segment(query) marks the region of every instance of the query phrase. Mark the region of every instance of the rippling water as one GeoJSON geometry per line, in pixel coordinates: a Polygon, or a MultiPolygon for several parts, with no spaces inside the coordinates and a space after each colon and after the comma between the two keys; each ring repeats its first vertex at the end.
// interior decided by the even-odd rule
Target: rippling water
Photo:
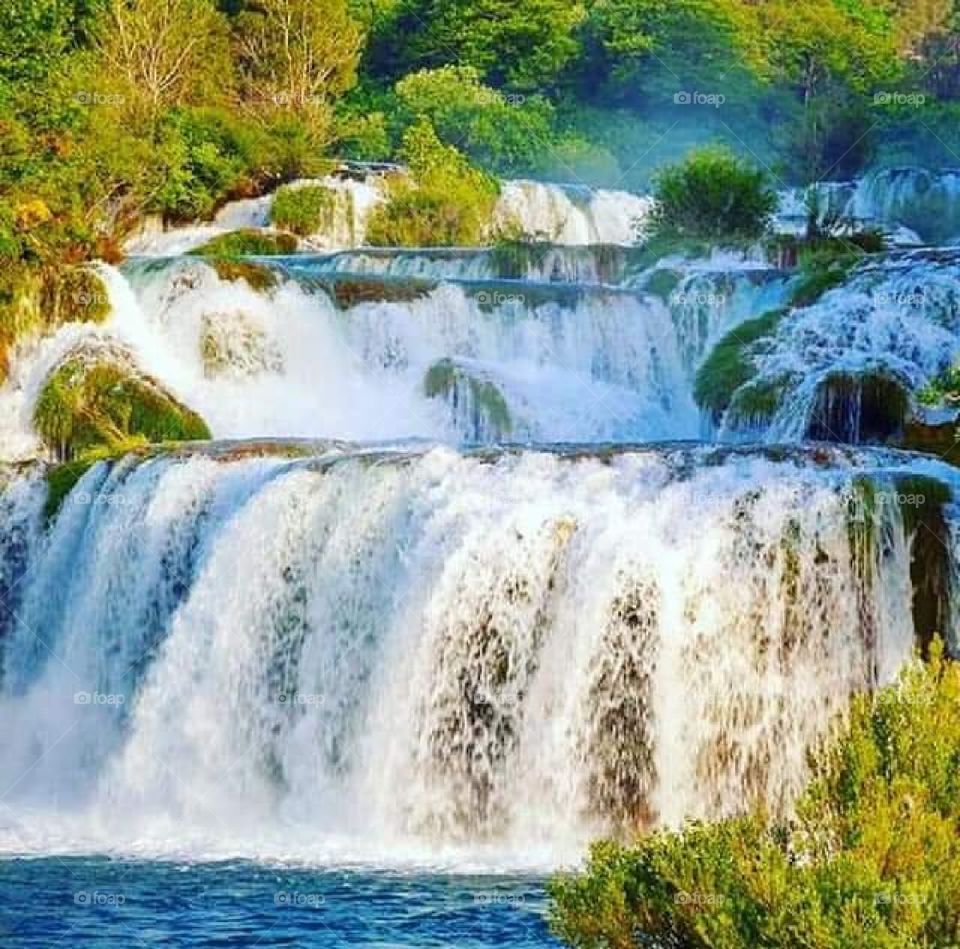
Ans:
{"type": "Polygon", "coordinates": [[[103,859],[46,857],[0,861],[0,944],[7,949],[30,947],[242,946],[275,947],[398,947],[478,949],[489,947],[541,947],[558,945],[548,934],[544,916],[546,904],[542,878],[526,877],[443,875],[351,870],[307,870],[261,866],[244,862],[191,865],[103,859]]]}

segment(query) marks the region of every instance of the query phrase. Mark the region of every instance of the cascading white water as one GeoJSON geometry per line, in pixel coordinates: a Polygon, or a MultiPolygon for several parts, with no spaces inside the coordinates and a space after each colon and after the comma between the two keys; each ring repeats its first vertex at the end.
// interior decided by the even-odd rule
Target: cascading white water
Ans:
{"type": "MultiPolygon", "coordinates": [[[[829,215],[839,218],[842,227],[852,222],[857,227],[876,227],[885,231],[896,244],[952,244],[960,238],[960,171],[953,169],[934,171],[918,167],[876,169],[854,181],[817,183],[815,190],[821,218],[829,215]]],[[[776,225],[781,232],[803,234],[807,221],[809,188],[782,191],[776,225]]]]}
{"type": "Polygon", "coordinates": [[[513,440],[594,441],[695,436],[698,420],[669,309],[655,298],[627,291],[603,290],[532,295],[531,288],[441,284],[419,299],[361,303],[341,312],[326,293],[289,280],[270,293],[258,293],[243,282],[223,281],[203,262],[186,258],[130,269],[130,282],[114,270],[105,271],[115,309],[104,326],[65,326],[32,356],[17,360],[11,380],[0,393],[0,408],[10,419],[5,428],[5,457],[17,457],[37,451],[30,429],[30,415],[38,393],[53,364],[79,342],[118,341],[131,351],[138,364],[204,417],[216,437],[288,436],[378,439],[420,436],[474,442],[484,435],[445,404],[446,391],[427,393],[425,377],[438,360],[452,359],[496,388],[510,415],[509,435],[513,440]]]}
{"type": "MultiPolygon", "coordinates": [[[[833,466],[686,450],[567,455],[533,452],[473,457],[438,448],[424,453],[357,454],[333,448],[302,459],[188,455],[96,466],[76,485],[48,534],[24,528],[18,553],[1,546],[0,578],[19,577],[5,599],[16,620],[1,639],[0,756],[11,782],[0,817],[0,851],[88,848],[331,861],[483,858],[528,863],[572,858],[590,835],[622,826],[648,826],[736,812],[753,799],[783,807],[805,779],[805,748],[828,729],[852,692],[889,679],[912,645],[909,544],[897,504],[858,505],[857,479],[893,491],[873,456],[836,456],[833,466]]],[[[0,496],[22,524],[38,521],[43,494],[35,479],[16,478],[0,496]]]]}
{"type": "MultiPolygon", "coordinates": [[[[524,180],[504,181],[495,214],[496,223],[511,232],[518,229],[528,237],[563,245],[612,244],[633,245],[642,237],[644,223],[651,209],[651,199],[620,191],[608,191],[524,180]]],[[[293,187],[321,184],[332,192],[334,201],[329,220],[324,229],[304,239],[305,247],[315,249],[349,248],[365,245],[367,222],[371,213],[386,197],[386,178],[378,173],[363,180],[335,176],[294,182],[293,187]]],[[[127,253],[135,255],[168,256],[186,253],[218,235],[242,228],[264,228],[269,225],[273,195],[233,202],[223,208],[211,223],[165,231],[158,223],[134,236],[126,246],[127,253]]]]}
{"type": "MultiPolygon", "coordinates": [[[[779,391],[779,407],[763,425],[768,441],[797,441],[807,433],[822,385],[830,376],[843,373],[856,377],[877,372],[897,381],[907,393],[916,391],[960,357],[958,334],[960,330],[960,255],[950,249],[937,251],[910,251],[886,256],[879,262],[862,265],[842,286],[830,291],[812,306],[791,311],[768,340],[760,341],[750,357],[758,372],[747,385],[766,384],[779,391]]],[[[726,420],[726,435],[734,435],[745,423],[749,434],[749,420],[733,415],[726,420]]]]}

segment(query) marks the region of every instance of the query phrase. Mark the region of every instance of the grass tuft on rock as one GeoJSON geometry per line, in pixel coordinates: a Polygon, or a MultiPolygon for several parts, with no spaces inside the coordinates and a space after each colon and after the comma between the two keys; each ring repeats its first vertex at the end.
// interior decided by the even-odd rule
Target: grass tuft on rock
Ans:
{"type": "Polygon", "coordinates": [[[276,273],[264,264],[246,260],[241,260],[230,258],[212,258],[207,261],[221,280],[232,282],[243,280],[254,290],[261,292],[267,292],[276,288],[278,281],[276,273]]]}

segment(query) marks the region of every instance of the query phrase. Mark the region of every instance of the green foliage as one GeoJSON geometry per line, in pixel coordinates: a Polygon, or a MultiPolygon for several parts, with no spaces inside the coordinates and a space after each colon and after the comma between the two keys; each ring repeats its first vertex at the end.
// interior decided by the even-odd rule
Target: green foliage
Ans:
{"type": "Polygon", "coordinates": [[[698,405],[712,414],[715,419],[719,419],[730,405],[735,392],[755,375],[756,370],[751,356],[758,342],[773,335],[785,314],[784,310],[774,310],[758,318],[739,324],[720,340],[697,372],[694,387],[694,396],[698,405]]]}
{"type": "Polygon", "coordinates": [[[565,3],[560,0],[527,0],[521,5],[509,0],[474,0],[469,4],[456,0],[398,0],[395,4],[381,5],[372,19],[368,67],[375,75],[398,78],[405,73],[446,63],[456,63],[478,70],[483,79],[493,86],[506,86],[521,91],[551,88],[581,49],[577,30],[586,15],[580,3],[565,3]]]}
{"type": "Polygon", "coordinates": [[[882,236],[869,232],[842,237],[818,237],[800,244],[798,259],[800,274],[791,291],[791,305],[795,307],[805,307],[813,304],[825,293],[845,282],[854,268],[870,253],[880,252],[885,246],[882,236]]]}
{"type": "Polygon", "coordinates": [[[442,143],[428,120],[422,119],[404,133],[401,154],[409,167],[412,178],[398,177],[391,182],[387,200],[371,214],[367,227],[367,240],[372,245],[398,246],[480,245],[490,233],[498,192],[497,181],[471,165],[454,147],[442,143]]]}
{"type": "Polygon", "coordinates": [[[670,237],[712,239],[761,237],[766,231],[771,217],[777,207],[777,197],[762,171],[754,168],[725,148],[716,147],[693,152],[681,165],[666,167],[655,178],[654,194],[656,205],[652,227],[657,235],[670,237]]]}
{"type": "Polygon", "coordinates": [[[505,94],[481,83],[479,69],[463,66],[446,66],[433,70],[422,70],[407,76],[396,85],[397,102],[415,118],[424,117],[430,121],[440,139],[461,149],[468,158],[487,169],[506,174],[528,172],[537,167],[553,145],[553,107],[542,95],[505,94]]]}
{"type": "Polygon", "coordinates": [[[271,210],[271,222],[275,227],[302,236],[307,236],[330,228],[337,205],[337,194],[328,187],[318,184],[298,186],[283,186],[275,193],[271,210]]]}
{"type": "Polygon", "coordinates": [[[960,367],[950,366],[926,384],[917,394],[917,399],[920,404],[932,407],[948,405],[954,407],[960,404],[960,367]]]}
{"type": "Polygon", "coordinates": [[[113,460],[131,452],[141,451],[149,444],[140,436],[134,436],[126,440],[115,443],[108,447],[96,447],[83,452],[80,458],[49,467],[46,472],[47,496],[44,508],[44,519],[49,521],[55,518],[66,498],[84,475],[98,462],[113,460]]]}
{"type": "Polygon", "coordinates": [[[942,644],[935,641],[926,664],[915,661],[904,670],[897,684],[853,700],[848,723],[841,736],[812,756],[813,778],[789,822],[771,823],[758,814],[707,824],[691,823],[680,832],[658,831],[627,845],[607,841],[593,845],[584,874],[559,875],[551,884],[553,930],[570,945],[587,949],[622,949],[646,944],[687,949],[746,949],[761,946],[789,949],[868,947],[887,949],[958,945],[960,932],[960,666],[944,658],[942,644]]]}
{"type": "Polygon", "coordinates": [[[139,373],[123,360],[79,353],[60,364],[47,379],[36,402],[33,419],[36,430],[48,448],[61,460],[72,460],[92,449],[113,447],[127,443],[131,437],[141,436],[149,442],[209,439],[211,433],[201,418],[180,403],[154,380],[139,373]]]}
{"type": "Polygon", "coordinates": [[[220,258],[230,258],[248,256],[265,256],[286,255],[295,253],[298,247],[298,240],[293,234],[267,232],[251,229],[243,229],[216,236],[190,252],[193,255],[220,258]]]}

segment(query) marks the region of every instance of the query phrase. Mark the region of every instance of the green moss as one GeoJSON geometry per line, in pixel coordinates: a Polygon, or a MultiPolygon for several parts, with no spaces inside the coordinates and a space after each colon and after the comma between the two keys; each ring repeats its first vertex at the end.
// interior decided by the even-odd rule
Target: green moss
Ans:
{"type": "Polygon", "coordinates": [[[955,406],[960,405],[960,367],[950,366],[929,382],[915,395],[920,404],[935,407],[946,405],[955,406]]]}
{"type": "Polygon", "coordinates": [[[271,222],[275,227],[302,236],[306,236],[332,229],[337,207],[338,193],[323,184],[312,184],[294,187],[288,185],[279,188],[274,197],[271,208],[271,222]]]}
{"type": "Polygon", "coordinates": [[[438,361],[429,368],[424,379],[424,393],[429,398],[443,398],[455,404],[459,393],[465,388],[472,401],[472,408],[478,422],[483,421],[496,438],[506,437],[512,432],[513,423],[507,402],[497,386],[486,380],[478,379],[448,357],[438,361]]]}
{"type": "Polygon", "coordinates": [[[781,375],[773,378],[755,379],[746,383],[736,390],[730,402],[728,410],[730,417],[740,424],[745,423],[751,426],[760,426],[770,421],[782,405],[784,396],[794,379],[788,375],[781,375]]]}
{"type": "Polygon", "coordinates": [[[424,298],[436,288],[436,282],[427,280],[401,279],[370,279],[333,277],[328,279],[320,279],[316,283],[330,295],[340,309],[348,309],[361,303],[380,302],[409,302],[424,298]]]}
{"type": "Polygon", "coordinates": [[[78,458],[91,449],[108,448],[127,443],[131,437],[140,436],[150,442],[210,439],[209,429],[200,417],[180,403],[154,380],[139,374],[130,366],[106,357],[80,353],[71,357],[57,367],[46,380],[35,406],[33,420],[37,431],[47,447],[60,459],[67,461],[78,458]]]}
{"type": "Polygon", "coordinates": [[[950,603],[952,579],[951,541],[945,508],[952,498],[951,490],[947,485],[933,477],[914,474],[899,474],[893,479],[896,502],[901,514],[905,532],[910,540],[910,571],[913,594],[912,607],[915,635],[924,654],[928,653],[934,637],[938,632],[951,629],[951,614],[950,603]]]}
{"type": "Polygon", "coordinates": [[[278,283],[277,274],[264,264],[250,261],[227,258],[212,258],[207,261],[215,271],[220,279],[231,282],[242,280],[246,282],[251,288],[260,292],[264,292],[274,289],[278,283]]]}
{"type": "Polygon", "coordinates": [[[868,254],[878,252],[885,247],[881,236],[877,242],[872,231],[846,238],[821,238],[801,243],[796,251],[801,274],[791,291],[790,303],[795,307],[810,306],[830,290],[845,283],[852,271],[868,254]]]}
{"type": "Polygon", "coordinates": [[[217,236],[191,251],[190,255],[226,258],[249,256],[265,256],[288,255],[296,252],[299,245],[297,237],[293,234],[268,232],[252,229],[243,229],[217,236]]]}
{"type": "Polygon", "coordinates": [[[51,271],[46,277],[40,303],[45,321],[54,325],[69,322],[102,322],[109,316],[111,309],[107,287],[98,273],[90,267],[73,266],[51,271]]]}
{"type": "Polygon", "coordinates": [[[44,518],[49,521],[56,517],[65,499],[90,468],[100,461],[113,460],[134,451],[144,450],[147,443],[141,438],[135,437],[106,448],[96,448],[88,450],[80,458],[50,467],[46,473],[46,478],[48,491],[44,509],[44,518]]]}
{"type": "Polygon", "coordinates": [[[674,270],[657,268],[653,271],[648,278],[643,288],[650,294],[660,297],[665,303],[669,304],[671,296],[674,292],[682,279],[682,274],[674,270]]]}
{"type": "Polygon", "coordinates": [[[773,310],[756,319],[744,322],[736,327],[721,339],[697,373],[695,381],[694,394],[697,404],[718,419],[729,407],[735,393],[755,375],[755,369],[750,358],[755,342],[773,335],[785,314],[786,310],[773,310]]]}

